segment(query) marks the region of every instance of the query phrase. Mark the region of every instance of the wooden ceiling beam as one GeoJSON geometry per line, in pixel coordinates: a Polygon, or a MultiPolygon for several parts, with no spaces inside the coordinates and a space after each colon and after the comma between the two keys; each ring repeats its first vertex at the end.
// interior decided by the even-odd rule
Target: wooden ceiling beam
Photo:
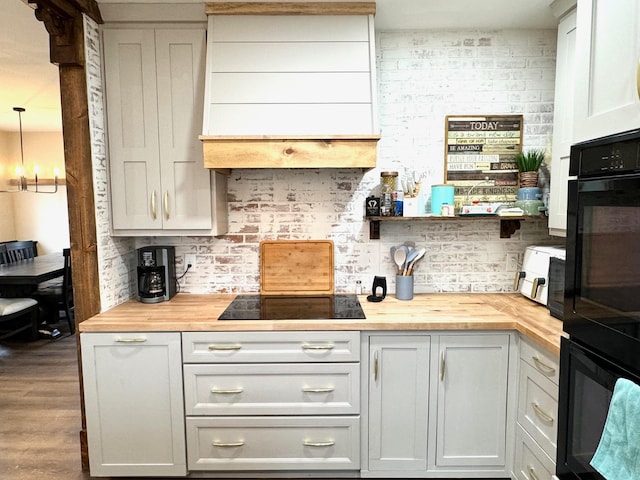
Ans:
{"type": "Polygon", "coordinates": [[[80,66],[84,65],[83,23],[81,15],[85,14],[98,23],[103,23],[98,5],[95,0],[28,0],[29,5],[35,6],[35,17],[43,23],[50,37],[50,62],[58,66],[67,65],[75,65],[80,66]]]}

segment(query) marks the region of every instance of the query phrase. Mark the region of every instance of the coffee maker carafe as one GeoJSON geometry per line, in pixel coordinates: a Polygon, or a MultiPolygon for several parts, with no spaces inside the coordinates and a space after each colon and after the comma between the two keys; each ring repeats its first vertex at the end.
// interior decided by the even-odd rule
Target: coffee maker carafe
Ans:
{"type": "Polygon", "coordinates": [[[176,294],[175,253],[175,248],[172,246],[151,246],[149,247],[143,247],[138,249],[137,283],[138,287],[138,300],[143,303],[156,303],[169,300],[176,294]]]}

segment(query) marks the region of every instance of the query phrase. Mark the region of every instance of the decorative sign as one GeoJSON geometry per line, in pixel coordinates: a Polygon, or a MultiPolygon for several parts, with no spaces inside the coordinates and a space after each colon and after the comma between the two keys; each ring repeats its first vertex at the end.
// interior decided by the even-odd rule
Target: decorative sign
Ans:
{"type": "Polygon", "coordinates": [[[456,208],[475,200],[483,202],[511,202],[515,200],[518,186],[518,169],[513,157],[522,150],[523,115],[490,115],[486,116],[447,116],[445,120],[445,182],[455,186],[454,197],[456,208]]]}

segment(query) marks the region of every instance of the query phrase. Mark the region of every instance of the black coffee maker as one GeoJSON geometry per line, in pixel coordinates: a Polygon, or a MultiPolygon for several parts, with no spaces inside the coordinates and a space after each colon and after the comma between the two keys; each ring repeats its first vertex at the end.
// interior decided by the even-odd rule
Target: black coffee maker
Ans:
{"type": "Polygon", "coordinates": [[[138,257],[137,276],[138,300],[143,303],[158,303],[163,301],[167,301],[176,294],[177,284],[175,269],[175,248],[172,246],[150,246],[138,248],[138,257]]]}

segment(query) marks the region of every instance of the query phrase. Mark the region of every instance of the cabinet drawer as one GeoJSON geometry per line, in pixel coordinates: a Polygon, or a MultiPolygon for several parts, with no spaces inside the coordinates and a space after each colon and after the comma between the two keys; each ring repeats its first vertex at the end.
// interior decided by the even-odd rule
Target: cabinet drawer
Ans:
{"type": "Polygon", "coordinates": [[[516,431],[516,445],[514,471],[515,478],[519,480],[552,480],[554,478],[555,467],[555,463],[519,425],[516,431]]]}
{"type": "Polygon", "coordinates": [[[314,417],[222,417],[210,418],[188,417],[186,421],[187,431],[188,469],[200,471],[209,470],[358,470],[360,465],[359,440],[359,416],[332,417],[328,416],[314,417]]]}
{"type": "Polygon", "coordinates": [[[558,385],[559,373],[559,359],[555,356],[538,348],[537,348],[524,340],[521,342],[520,357],[537,371],[557,385],[558,385]]]}
{"type": "Polygon", "coordinates": [[[532,367],[527,362],[520,362],[520,377],[518,415],[518,422],[540,445],[550,457],[555,458],[556,454],[558,395],[558,387],[532,367]]]}
{"type": "Polygon", "coordinates": [[[183,344],[183,359],[185,363],[226,363],[291,362],[358,362],[360,355],[359,332],[314,332],[221,332],[213,333],[187,332],[182,334],[183,344]]]}
{"type": "Polygon", "coordinates": [[[359,414],[359,363],[333,363],[331,364],[280,364],[184,365],[186,411],[188,415],[255,415],[326,414],[359,414]]]}

